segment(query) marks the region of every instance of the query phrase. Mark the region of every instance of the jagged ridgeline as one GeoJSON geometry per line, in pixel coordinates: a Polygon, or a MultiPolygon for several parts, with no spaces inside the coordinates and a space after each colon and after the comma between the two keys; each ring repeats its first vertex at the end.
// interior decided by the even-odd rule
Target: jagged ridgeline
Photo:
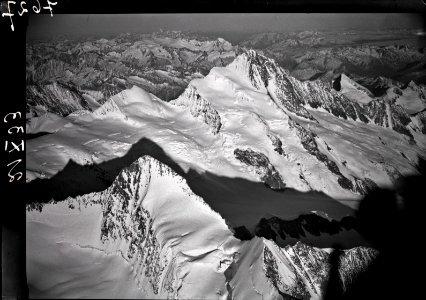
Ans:
{"type": "MultiPolygon", "coordinates": [[[[275,298],[279,295],[300,298],[320,297],[328,277],[330,249],[320,249],[299,243],[281,248],[271,241],[258,237],[244,243],[235,237],[223,218],[189,188],[185,180],[167,166],[148,156],[144,156],[123,170],[108,189],[59,202],[53,201],[34,209],[34,205],[28,206],[27,221],[28,225],[28,275],[31,294],[36,297],[66,295],[72,297],[81,295],[81,286],[90,282],[95,286],[92,292],[88,291],[85,295],[97,296],[108,295],[109,290],[103,291],[96,289],[108,275],[102,274],[101,278],[93,279],[90,271],[80,274],[73,271],[74,267],[61,260],[62,255],[90,255],[96,262],[105,257],[121,257],[126,273],[120,267],[116,272],[124,272],[125,276],[122,281],[135,280],[134,290],[120,293],[152,298],[220,298],[224,297],[251,298],[261,295],[268,298],[275,298]],[[51,260],[46,261],[31,251],[38,251],[41,242],[48,253],[55,254],[55,244],[61,244],[61,250],[51,260]],[[65,287],[55,283],[59,280],[53,277],[56,271],[48,271],[48,266],[60,269],[63,277],[74,283],[65,287]],[[48,223],[51,232],[48,236],[43,229],[48,223]],[[37,277],[42,276],[47,280],[43,285],[37,277]],[[90,248],[90,254],[83,253],[90,248]]],[[[374,250],[362,247],[344,251],[341,257],[341,280],[343,289],[360,272],[364,270],[376,254],[374,250]]]]}
{"type": "Polygon", "coordinates": [[[177,98],[193,78],[202,77],[214,66],[224,66],[233,60],[240,49],[221,38],[214,40],[209,40],[203,37],[176,32],[161,32],[152,34],[130,35],[123,34],[111,39],[103,39],[79,42],[71,41],[59,41],[53,44],[47,43],[27,44],[27,112],[36,115],[43,111],[52,112],[64,116],[76,110],[93,108],[119,92],[134,85],[139,86],[166,101],[177,98]]]}
{"type": "Polygon", "coordinates": [[[28,47],[27,132],[35,135],[27,141],[27,180],[29,186],[41,189],[42,201],[29,199],[27,207],[27,274],[31,297],[204,298],[271,298],[321,298],[330,272],[332,249],[316,247],[314,243],[323,237],[341,239],[349,235],[356,236],[355,242],[340,253],[338,268],[340,289],[345,290],[358,273],[365,269],[378,253],[359,241],[351,216],[361,197],[377,187],[392,186],[401,176],[418,173],[426,148],[424,86],[414,83],[389,88],[379,97],[345,74],[329,80],[300,81],[274,60],[253,50],[240,49],[223,40],[197,40],[176,34],[163,33],[137,37],[123,35],[114,39],[80,43],[60,42],[55,48],[46,43],[28,47]]]}

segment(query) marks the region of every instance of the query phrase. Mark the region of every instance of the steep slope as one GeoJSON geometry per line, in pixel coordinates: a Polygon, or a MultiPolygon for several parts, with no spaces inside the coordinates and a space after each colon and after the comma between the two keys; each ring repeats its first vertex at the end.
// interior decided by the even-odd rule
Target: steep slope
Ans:
{"type": "Polygon", "coordinates": [[[104,161],[125,154],[132,144],[145,137],[154,141],[185,170],[192,169],[210,172],[219,176],[236,177],[265,182],[271,187],[280,189],[286,187],[304,191],[320,191],[355,207],[356,202],[350,201],[374,187],[391,185],[400,175],[416,173],[417,158],[423,155],[426,142],[421,117],[410,117],[402,107],[380,99],[372,101],[365,107],[351,101],[322,82],[301,82],[291,76],[274,61],[249,50],[225,68],[213,68],[205,78],[193,80],[184,93],[177,99],[167,103],[137,87],[125,90],[114,96],[93,113],[67,117],[71,122],[55,134],[29,141],[27,157],[27,175],[29,179],[45,174],[51,176],[63,168],[70,158],[81,164],[104,161]],[[58,152],[56,147],[64,147],[64,151],[58,152]]]}
{"type": "MultiPolygon", "coordinates": [[[[261,298],[275,299],[282,295],[288,295],[298,298],[308,298],[320,295],[327,273],[328,250],[323,250],[299,244],[281,249],[271,241],[257,238],[244,243],[235,238],[223,218],[192,192],[185,180],[167,166],[145,155],[123,170],[108,189],[59,202],[53,201],[47,204],[32,204],[27,206],[27,276],[31,297],[108,297],[180,298],[191,299],[261,298]],[[96,263],[83,265],[87,257],[96,263]],[[110,266],[116,266],[112,273],[110,266]]],[[[375,251],[361,248],[346,251],[340,268],[344,284],[353,278],[357,272],[369,264],[375,251]]]]}
{"type": "Polygon", "coordinates": [[[26,106],[27,118],[35,117],[46,112],[49,112],[64,116],[78,110],[91,110],[91,107],[89,103],[73,86],[61,83],[53,82],[54,83],[43,85],[35,85],[27,86],[26,97],[26,106]]]}
{"type": "MultiPolygon", "coordinates": [[[[242,246],[238,256],[225,273],[228,278],[228,289],[232,291],[232,296],[236,298],[249,299],[322,299],[330,272],[330,254],[333,249],[321,249],[308,246],[299,242],[293,246],[279,247],[271,241],[261,238],[255,238],[242,246]]],[[[339,259],[340,263],[339,272],[343,291],[359,273],[363,271],[378,253],[370,248],[358,247],[343,252],[339,259]]]]}
{"type": "MultiPolygon", "coordinates": [[[[317,299],[323,297],[333,257],[331,246],[336,242],[346,249],[339,252],[337,270],[340,287],[343,291],[377,254],[374,250],[363,247],[349,248],[367,244],[355,229],[352,209],[358,206],[360,197],[378,186],[389,187],[402,175],[416,174],[426,149],[426,111],[421,109],[423,87],[412,82],[405,88],[390,87],[384,97],[373,97],[367,90],[342,74],[339,90],[324,78],[333,77],[333,73],[321,74],[321,80],[300,81],[275,61],[252,50],[235,57],[238,50],[222,39],[212,41],[190,38],[178,32],[162,32],[151,35],[122,35],[111,40],[47,43],[28,47],[29,60],[27,74],[29,99],[27,127],[32,134],[26,145],[27,185],[32,192],[27,200],[27,274],[31,297],[113,298],[317,299]]],[[[357,66],[370,62],[371,56],[398,66],[419,58],[410,48],[385,48],[365,46],[354,50],[340,49],[357,66]]],[[[302,32],[287,42],[309,47],[324,43],[324,36],[314,32],[302,32]]],[[[330,66],[336,63],[325,50],[327,60],[311,54],[300,58],[300,68],[306,60],[330,66]]],[[[282,37],[271,35],[255,43],[274,43],[282,37]]]]}
{"type": "MultiPolygon", "coordinates": [[[[205,79],[192,81],[191,87],[214,107],[221,117],[222,125],[220,131],[223,136],[232,136],[233,142],[238,148],[245,144],[257,145],[251,149],[266,154],[274,167],[281,175],[285,184],[300,189],[318,189],[334,196],[347,197],[343,190],[359,193],[364,193],[376,184],[383,185],[387,180],[394,181],[394,175],[380,175],[383,163],[365,160],[376,147],[382,144],[380,138],[387,136],[400,140],[404,146],[399,152],[415,150],[414,158],[422,152],[421,148],[414,146],[403,136],[388,131],[378,134],[381,130],[371,124],[389,127],[411,138],[414,131],[421,140],[425,137],[419,134],[420,129],[398,105],[392,105],[389,111],[385,105],[378,107],[378,101],[374,101],[368,109],[348,99],[321,82],[301,82],[289,75],[272,60],[258,54],[254,51],[249,51],[239,57],[226,68],[214,68],[205,79]],[[342,154],[352,148],[347,145],[343,147],[336,142],[337,136],[361,150],[358,154],[342,154]],[[380,113],[386,117],[391,111],[393,126],[388,126],[387,120],[376,116],[380,113]],[[368,133],[376,137],[376,141],[369,139],[369,144],[365,143],[364,135],[368,133]],[[354,131],[361,133],[349,136],[354,131]],[[360,173],[360,164],[365,166],[360,173]],[[237,128],[236,122],[243,126],[237,128]],[[329,182],[325,177],[332,178],[329,182]],[[372,183],[371,177],[377,182],[372,183]]],[[[405,167],[396,167],[403,172],[415,172],[403,158],[396,159],[405,167]]],[[[381,153],[391,154],[394,149],[389,149],[381,153]]],[[[224,146],[228,148],[228,139],[224,146]]]]}
{"type": "MultiPolygon", "coordinates": [[[[51,296],[60,291],[62,295],[71,296],[78,292],[71,286],[55,286],[59,282],[48,273],[44,274],[37,273],[37,264],[50,264],[38,257],[39,246],[53,252],[56,241],[65,248],[60,254],[65,255],[70,247],[83,251],[88,248],[94,248],[106,254],[120,256],[131,268],[131,272],[125,280],[136,281],[138,293],[150,298],[178,297],[183,298],[218,297],[216,293],[226,293],[224,271],[230,262],[239,242],[232,235],[223,219],[189,189],[184,180],[169,168],[146,155],[121,172],[110,188],[102,192],[85,195],[74,199],[69,198],[64,202],[47,204],[40,208],[41,212],[29,209],[27,216],[27,236],[31,243],[31,247],[27,247],[27,263],[30,271],[28,275],[30,286],[34,286],[34,292],[39,296],[51,296]],[[39,275],[44,277],[43,282],[49,282],[50,286],[41,291],[39,275]],[[46,244],[41,246],[37,239],[43,240],[46,244]]],[[[70,276],[69,281],[75,280],[72,266],[61,266],[60,261],[54,268],[63,268],[63,276],[70,276]]],[[[90,279],[96,294],[97,287],[102,285],[102,278],[90,279]]],[[[113,289],[113,283],[107,287],[113,289]]]]}
{"type": "Polygon", "coordinates": [[[337,85],[340,87],[339,89],[343,95],[352,101],[357,102],[361,104],[366,104],[373,100],[374,96],[369,90],[356,82],[344,74],[341,74],[333,83],[333,85],[337,85]]]}

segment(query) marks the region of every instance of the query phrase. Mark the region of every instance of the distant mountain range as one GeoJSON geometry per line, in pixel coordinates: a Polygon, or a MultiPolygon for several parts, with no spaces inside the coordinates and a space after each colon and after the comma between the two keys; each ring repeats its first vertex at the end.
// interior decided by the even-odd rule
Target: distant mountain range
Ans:
{"type": "MultiPolygon", "coordinates": [[[[27,277],[32,297],[61,297],[192,298],[293,299],[322,298],[330,270],[331,247],[337,243],[345,248],[339,256],[340,285],[344,291],[378,254],[358,232],[354,212],[362,197],[378,187],[392,187],[402,176],[420,173],[419,164],[426,159],[426,111],[425,86],[412,71],[405,73],[409,81],[401,81],[384,70],[395,70],[425,59],[422,51],[408,47],[359,44],[350,32],[334,37],[341,42],[330,41],[332,35],[312,32],[258,35],[236,47],[223,39],[197,39],[180,32],[162,32],[148,35],[121,35],[111,40],[43,42],[27,46],[27,186],[33,198],[27,199],[27,277]],[[386,67],[372,74],[369,69],[373,60],[386,67]],[[292,53],[298,56],[278,56],[279,47],[292,53]],[[289,69],[284,68],[291,59],[296,63],[289,69]]],[[[373,35],[383,43],[387,33],[373,35]]]]}

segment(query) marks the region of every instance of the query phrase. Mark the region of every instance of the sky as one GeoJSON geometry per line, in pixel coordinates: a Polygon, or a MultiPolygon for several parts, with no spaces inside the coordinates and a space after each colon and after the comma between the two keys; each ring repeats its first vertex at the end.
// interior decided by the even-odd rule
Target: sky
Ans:
{"type": "Polygon", "coordinates": [[[314,30],[356,29],[360,30],[394,28],[422,28],[423,22],[421,15],[407,14],[372,14],[362,13],[351,14],[345,13],[339,14],[234,14],[147,14],[81,15],[75,14],[71,15],[57,14],[52,17],[48,15],[30,15],[27,36],[29,40],[41,39],[45,40],[54,39],[58,37],[74,38],[91,36],[100,37],[106,37],[123,33],[148,33],[160,30],[175,30],[199,32],[207,34],[212,33],[224,33],[224,37],[237,37],[238,34],[245,35],[261,32],[276,32],[314,30]]]}

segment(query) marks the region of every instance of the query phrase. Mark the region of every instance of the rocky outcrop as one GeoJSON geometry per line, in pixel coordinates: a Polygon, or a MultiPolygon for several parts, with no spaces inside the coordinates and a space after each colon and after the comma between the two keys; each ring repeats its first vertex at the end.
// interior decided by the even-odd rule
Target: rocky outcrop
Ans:
{"type": "Polygon", "coordinates": [[[157,161],[149,157],[145,156],[123,170],[108,189],[102,192],[85,195],[75,199],[79,209],[88,205],[101,204],[103,217],[101,227],[100,238],[106,249],[111,252],[118,251],[126,261],[132,264],[139,285],[146,281],[149,285],[143,289],[156,296],[159,292],[161,281],[164,270],[170,262],[163,252],[160,244],[154,232],[152,215],[142,204],[151,180],[151,176],[158,172],[172,175],[172,171],[157,161]]]}
{"type": "MultiPolygon", "coordinates": [[[[194,194],[183,179],[167,166],[148,156],[144,156],[123,170],[109,188],[101,192],[66,199],[66,204],[54,209],[56,215],[59,208],[74,210],[73,215],[85,214],[87,208],[94,205],[101,207],[101,216],[99,237],[100,245],[105,253],[120,255],[132,267],[133,277],[146,296],[152,298],[196,298],[202,293],[240,298],[250,298],[254,295],[272,298],[276,296],[287,298],[307,299],[322,295],[329,270],[329,250],[308,246],[299,242],[293,246],[279,247],[272,241],[256,237],[244,242],[235,239],[225,221],[200,198],[194,194]],[[199,286],[204,288],[203,292],[198,290],[199,286]]],[[[349,250],[345,250],[341,256],[339,266],[343,288],[347,286],[355,277],[374,257],[375,252],[370,249],[360,247],[349,250]]],[[[327,223],[330,228],[335,226],[329,222],[315,222],[315,219],[302,217],[301,227],[289,225],[282,227],[286,232],[302,230],[314,232],[327,223]]],[[[43,205],[30,204],[26,207],[32,218],[39,218],[38,214],[44,213],[43,218],[48,217],[52,210],[45,211],[41,206],[56,206],[58,202],[53,201],[43,205]]],[[[74,240],[73,233],[65,230],[60,237],[62,241],[74,240]]],[[[250,160],[259,158],[255,156],[246,159],[250,160]]]]}
{"type": "MultiPolygon", "coordinates": [[[[353,216],[346,216],[339,221],[321,216],[317,213],[311,213],[307,214],[303,214],[292,220],[284,220],[275,216],[268,218],[261,218],[255,228],[255,235],[261,237],[273,240],[279,244],[278,237],[284,242],[288,238],[300,239],[308,235],[319,236],[324,234],[333,235],[346,230],[356,229],[356,222],[353,216]]],[[[243,230],[239,228],[239,233],[243,233],[243,230]]]]}
{"type": "Polygon", "coordinates": [[[310,154],[314,156],[321,162],[333,173],[338,177],[338,182],[341,187],[348,190],[353,190],[353,186],[352,181],[345,177],[340,171],[338,167],[334,161],[329,159],[326,155],[319,151],[317,143],[315,139],[318,136],[310,131],[309,131],[295,121],[290,118],[288,124],[289,122],[290,128],[294,129],[302,144],[306,151],[310,154]]]}
{"type": "Polygon", "coordinates": [[[265,246],[263,250],[263,259],[264,271],[267,278],[272,284],[274,287],[284,299],[288,298],[295,299],[310,299],[309,291],[305,287],[302,277],[296,272],[295,268],[292,268],[292,270],[296,276],[295,285],[290,285],[286,284],[282,274],[279,273],[279,269],[277,264],[277,260],[272,252],[269,248],[265,246]]]}
{"type": "Polygon", "coordinates": [[[234,297],[254,298],[253,297],[292,299],[321,299],[324,295],[332,266],[338,269],[340,288],[344,291],[360,273],[365,270],[377,255],[377,251],[364,247],[358,247],[340,252],[336,266],[330,264],[332,249],[321,249],[298,242],[294,245],[281,248],[271,241],[263,238],[254,238],[241,248],[239,255],[227,270],[228,285],[234,297]],[[246,290],[247,286],[255,291],[250,292],[246,290]]]}
{"type": "Polygon", "coordinates": [[[412,139],[413,137],[409,130],[407,126],[410,124],[411,120],[409,115],[403,107],[390,103],[389,104],[389,100],[379,99],[370,102],[366,107],[366,111],[369,117],[372,121],[375,124],[383,127],[390,128],[398,132],[407,136],[412,139]]]}
{"type": "Polygon", "coordinates": [[[329,85],[319,81],[315,81],[297,82],[296,79],[293,79],[295,83],[300,85],[301,96],[310,107],[314,108],[322,108],[337,117],[344,119],[364,122],[367,123],[368,121],[361,106],[357,103],[350,100],[334,91],[329,85]]]}
{"type": "MultiPolygon", "coordinates": [[[[248,50],[227,67],[242,73],[251,83],[257,89],[266,92],[277,105],[281,108],[300,117],[303,117],[312,121],[317,121],[306,108],[307,107],[314,109],[323,109],[333,115],[342,119],[356,121],[364,123],[373,123],[377,125],[390,128],[411,138],[413,137],[409,130],[410,116],[404,108],[395,103],[396,99],[377,99],[370,101],[364,106],[356,102],[350,100],[342,94],[333,89],[331,85],[319,80],[311,81],[301,81],[291,76],[287,70],[281,68],[275,61],[260,54],[253,50],[248,50]],[[388,123],[391,119],[392,124],[388,123]]],[[[417,126],[412,129],[418,130],[417,126]]],[[[370,92],[368,95],[372,96],[370,92]]]]}
{"type": "Polygon", "coordinates": [[[199,118],[206,124],[210,127],[212,134],[218,134],[222,125],[221,120],[219,113],[215,110],[213,106],[208,100],[201,96],[197,90],[193,85],[189,85],[183,94],[177,99],[170,102],[172,104],[188,108],[193,117],[199,118]]]}
{"type": "MultiPolygon", "coordinates": [[[[216,260],[218,270],[225,269],[233,254],[232,244],[237,241],[232,235],[222,217],[214,211],[199,197],[194,194],[188,186],[185,180],[170,168],[149,156],[143,156],[122,171],[114,181],[111,186],[104,191],[67,199],[70,206],[81,211],[89,206],[98,204],[102,206],[102,217],[100,229],[100,239],[103,247],[107,253],[119,253],[131,266],[138,285],[148,297],[179,297],[180,289],[186,285],[185,278],[191,271],[191,264],[199,261],[202,266],[204,258],[210,262],[216,260]],[[216,246],[197,235],[206,229],[204,236],[208,239],[210,230],[222,238],[216,246]],[[230,248],[223,252],[219,245],[231,242],[230,248]],[[166,187],[172,191],[170,194],[164,191],[166,187]],[[188,214],[193,216],[186,222],[188,214]],[[153,203],[152,197],[156,198],[153,203]]],[[[29,210],[39,209],[37,205],[32,204],[29,210]]],[[[205,280],[217,280],[212,277],[206,277],[205,280]]],[[[54,205],[55,201],[45,205],[54,205]]]]}
{"type": "Polygon", "coordinates": [[[62,116],[66,116],[71,113],[77,110],[91,110],[91,109],[88,103],[77,89],[71,85],[57,82],[52,82],[54,83],[43,85],[33,85],[27,86],[26,93],[26,107],[27,113],[36,116],[42,112],[51,112],[62,116]]]}
{"type": "Polygon", "coordinates": [[[245,165],[253,168],[256,175],[260,177],[260,180],[273,189],[279,190],[285,188],[285,184],[280,174],[270,162],[268,158],[265,154],[255,151],[249,148],[245,150],[238,148],[234,150],[234,157],[245,165]]]}
{"type": "MultiPolygon", "coordinates": [[[[299,242],[292,246],[288,246],[284,248],[284,251],[293,262],[295,267],[298,271],[308,275],[306,276],[312,285],[320,296],[324,291],[322,287],[326,285],[330,271],[331,266],[329,262],[331,253],[323,249],[308,246],[299,242]]],[[[338,265],[338,270],[343,291],[345,291],[348,285],[363,271],[364,271],[377,255],[377,251],[370,248],[362,247],[358,247],[348,250],[342,250],[339,256],[338,265]]]]}
{"type": "Polygon", "coordinates": [[[127,81],[130,76],[137,76],[145,80],[137,85],[167,102],[181,94],[191,80],[200,77],[216,66],[225,66],[235,58],[238,52],[238,48],[222,38],[214,40],[209,40],[201,36],[193,35],[181,32],[159,32],[151,34],[144,34],[120,35],[107,40],[103,39],[77,42],[65,41],[58,41],[46,43],[31,43],[27,45],[27,65],[26,72],[28,85],[43,85],[58,81],[74,86],[79,89],[101,91],[105,96],[104,101],[125,88],[122,83],[115,81],[114,76],[127,81]]]}
{"type": "Polygon", "coordinates": [[[355,177],[354,180],[354,191],[362,195],[365,195],[377,188],[378,188],[377,184],[372,180],[369,178],[365,177],[364,179],[360,179],[355,177]]]}
{"type": "Polygon", "coordinates": [[[281,107],[296,115],[315,121],[315,119],[306,109],[306,104],[312,108],[322,108],[336,116],[345,119],[359,120],[365,123],[368,122],[361,107],[333,90],[330,86],[320,81],[308,81],[302,82],[291,76],[288,72],[277,65],[275,61],[257,53],[253,50],[250,50],[241,55],[231,64],[227,67],[241,71],[250,81],[254,87],[260,90],[266,90],[273,100],[281,107]]]}
{"type": "Polygon", "coordinates": [[[259,54],[253,50],[249,50],[236,58],[228,67],[239,72],[248,79],[255,88],[268,93],[272,99],[276,102],[278,106],[295,114],[309,119],[314,120],[313,116],[305,109],[303,100],[297,94],[292,83],[289,79],[289,75],[287,71],[281,68],[271,59],[259,54]]]}

